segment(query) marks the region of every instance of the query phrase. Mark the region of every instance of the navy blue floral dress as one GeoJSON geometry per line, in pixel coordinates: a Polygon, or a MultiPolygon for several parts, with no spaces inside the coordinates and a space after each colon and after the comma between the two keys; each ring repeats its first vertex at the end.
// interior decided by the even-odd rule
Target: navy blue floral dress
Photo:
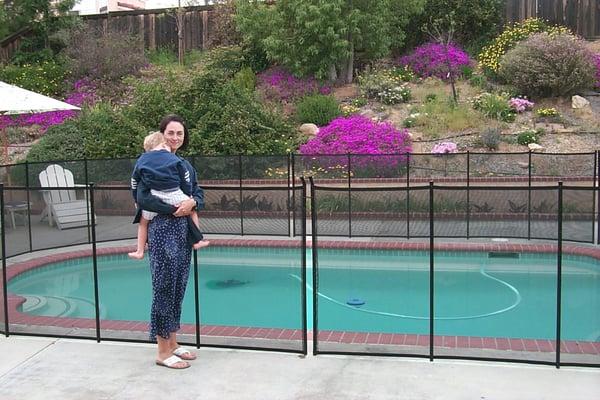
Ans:
{"type": "Polygon", "coordinates": [[[170,333],[178,331],[180,327],[181,310],[189,275],[192,248],[186,243],[188,218],[158,214],[149,225],[148,232],[148,244],[151,274],[152,278],[152,297],[150,328],[150,339],[155,341],[157,335],[168,340],[170,333]]]}

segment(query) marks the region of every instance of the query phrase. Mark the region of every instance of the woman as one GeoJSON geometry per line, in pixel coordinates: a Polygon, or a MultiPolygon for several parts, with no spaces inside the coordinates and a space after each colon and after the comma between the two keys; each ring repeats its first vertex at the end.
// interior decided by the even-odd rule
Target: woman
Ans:
{"type": "MultiPolygon", "coordinates": [[[[188,280],[191,257],[191,248],[187,240],[188,222],[187,216],[204,206],[203,190],[197,184],[196,171],[188,161],[184,160],[185,167],[189,173],[192,184],[192,198],[181,203],[176,207],[164,203],[149,194],[149,189],[139,184],[137,190],[145,193],[139,201],[137,220],[143,209],[159,213],[148,226],[148,244],[152,281],[152,290],[153,296],[151,309],[150,332],[151,340],[157,339],[158,349],[156,364],[175,369],[182,369],[191,366],[187,361],[196,359],[196,355],[178,345],[175,333],[180,329],[181,308],[188,280]]],[[[189,141],[189,135],[182,118],[176,115],[168,115],[161,121],[159,129],[172,152],[185,149],[189,141]]]]}

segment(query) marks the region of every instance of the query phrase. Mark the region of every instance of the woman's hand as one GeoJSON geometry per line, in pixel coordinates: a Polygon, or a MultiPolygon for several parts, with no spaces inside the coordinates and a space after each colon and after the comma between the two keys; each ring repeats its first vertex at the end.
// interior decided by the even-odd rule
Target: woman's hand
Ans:
{"type": "Polygon", "coordinates": [[[193,209],[196,205],[196,201],[192,198],[189,199],[184,201],[179,204],[177,209],[174,213],[173,215],[177,217],[181,217],[190,215],[191,214],[193,209]]]}

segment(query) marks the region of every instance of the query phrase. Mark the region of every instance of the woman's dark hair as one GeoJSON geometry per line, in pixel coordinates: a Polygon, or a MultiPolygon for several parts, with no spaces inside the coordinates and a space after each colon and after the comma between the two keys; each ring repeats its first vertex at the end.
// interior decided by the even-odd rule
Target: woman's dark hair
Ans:
{"type": "Polygon", "coordinates": [[[186,125],[183,119],[179,116],[175,114],[170,114],[162,118],[160,122],[159,127],[159,131],[164,134],[166,128],[169,123],[174,122],[178,122],[183,126],[184,130],[184,137],[183,142],[179,150],[184,150],[187,148],[189,141],[189,133],[186,125]]]}

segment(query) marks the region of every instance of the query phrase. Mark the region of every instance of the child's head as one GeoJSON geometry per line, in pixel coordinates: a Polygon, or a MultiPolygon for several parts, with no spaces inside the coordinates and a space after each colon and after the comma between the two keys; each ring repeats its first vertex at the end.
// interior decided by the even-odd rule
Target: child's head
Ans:
{"type": "Polygon", "coordinates": [[[164,135],[160,132],[153,132],[145,137],[143,145],[146,152],[154,150],[158,147],[167,149],[166,143],[164,137],[164,135]]]}

